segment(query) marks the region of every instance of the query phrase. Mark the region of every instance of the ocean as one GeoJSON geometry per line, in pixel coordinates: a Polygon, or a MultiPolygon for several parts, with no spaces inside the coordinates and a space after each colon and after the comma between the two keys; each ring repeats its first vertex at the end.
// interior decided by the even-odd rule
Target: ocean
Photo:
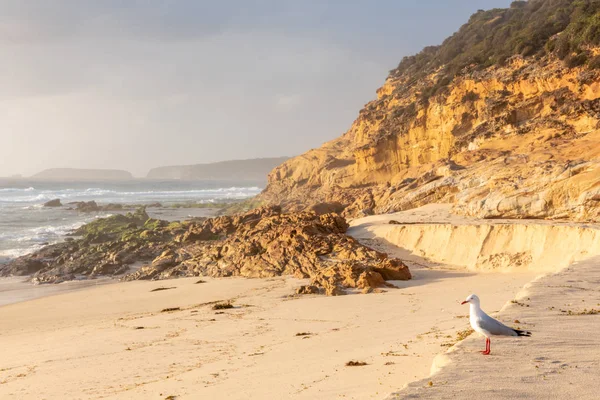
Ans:
{"type": "Polygon", "coordinates": [[[263,189],[255,184],[230,182],[184,181],[162,181],[140,180],[113,182],[62,182],[15,180],[0,180],[0,263],[4,263],[12,259],[36,250],[46,244],[53,243],[64,239],[65,235],[80,226],[97,218],[108,216],[112,212],[82,213],[67,209],[70,202],[95,200],[99,205],[110,203],[131,204],[149,204],[158,202],[167,208],[147,210],[151,217],[170,219],[184,219],[189,216],[194,216],[206,211],[199,209],[168,209],[169,205],[187,202],[208,203],[229,200],[240,200],[257,195],[263,189]],[[44,202],[59,198],[65,207],[55,208],[43,207],[44,202]]]}

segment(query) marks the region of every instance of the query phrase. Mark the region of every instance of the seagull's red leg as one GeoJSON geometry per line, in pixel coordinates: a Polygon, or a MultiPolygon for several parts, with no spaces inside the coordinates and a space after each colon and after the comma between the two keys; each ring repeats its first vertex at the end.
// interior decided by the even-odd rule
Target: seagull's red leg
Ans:
{"type": "Polygon", "coordinates": [[[486,350],[481,353],[484,355],[489,355],[491,350],[491,342],[489,338],[486,338],[486,350]]]}

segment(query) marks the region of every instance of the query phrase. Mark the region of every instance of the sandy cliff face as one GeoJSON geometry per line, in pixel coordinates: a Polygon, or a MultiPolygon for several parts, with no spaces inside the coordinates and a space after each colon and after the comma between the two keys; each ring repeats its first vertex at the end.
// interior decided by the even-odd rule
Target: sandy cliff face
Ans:
{"type": "Polygon", "coordinates": [[[568,68],[551,54],[542,58],[513,57],[506,65],[477,70],[466,68],[441,91],[430,97],[424,96],[424,88],[430,87],[438,78],[435,73],[415,80],[406,74],[392,74],[378,91],[378,99],[368,103],[345,135],[303,155],[290,159],[270,174],[268,187],[260,198],[271,203],[279,203],[291,209],[299,209],[316,202],[337,201],[346,206],[346,215],[355,216],[403,210],[434,202],[452,202],[456,213],[487,218],[509,217],[568,218],[579,220],[598,220],[600,216],[600,73],[585,67],[568,68]]]}

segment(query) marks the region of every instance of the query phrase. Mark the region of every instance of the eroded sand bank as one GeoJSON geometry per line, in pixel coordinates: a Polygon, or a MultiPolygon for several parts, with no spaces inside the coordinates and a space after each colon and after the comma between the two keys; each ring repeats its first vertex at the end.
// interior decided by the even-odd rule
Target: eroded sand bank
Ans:
{"type": "Polygon", "coordinates": [[[436,204],[405,212],[365,218],[354,221],[350,233],[356,237],[371,238],[378,243],[388,244],[396,256],[406,260],[419,261],[424,258],[431,262],[473,271],[533,271],[543,273],[556,272],[576,261],[587,259],[600,254],[600,226],[591,224],[555,223],[549,221],[529,220],[479,220],[449,215],[450,206],[436,204]],[[390,220],[398,224],[389,224],[390,220]]]}
{"type": "MultiPolygon", "coordinates": [[[[381,233],[391,226],[380,216],[356,221],[351,233],[384,250],[409,255],[414,280],[396,283],[400,288],[368,295],[288,297],[302,281],[290,279],[206,279],[206,283],[196,284],[197,279],[121,283],[0,307],[2,357],[0,361],[0,398],[37,399],[91,398],[158,399],[175,396],[179,399],[211,398],[226,399],[336,399],[381,399],[404,385],[428,377],[434,357],[456,341],[456,333],[468,326],[467,309],[458,304],[470,292],[485,293],[485,308],[494,314],[541,272],[533,268],[517,268],[509,272],[469,270],[466,265],[443,265],[431,252],[426,259],[409,247],[398,247],[381,233]],[[217,311],[212,309],[212,302],[234,300],[235,309],[217,311]],[[346,368],[345,363],[352,360],[367,362],[366,366],[346,368]],[[160,311],[174,306],[180,309],[168,313],[160,311]],[[151,292],[160,286],[174,289],[151,292]]],[[[417,217],[422,222],[440,222],[440,218],[449,219],[445,206],[418,210],[385,217],[408,222],[417,217]]]]}

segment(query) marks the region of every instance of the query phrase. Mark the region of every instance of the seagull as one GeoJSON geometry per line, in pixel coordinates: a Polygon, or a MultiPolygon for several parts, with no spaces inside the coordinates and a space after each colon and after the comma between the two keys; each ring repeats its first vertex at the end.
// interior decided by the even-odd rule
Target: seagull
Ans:
{"type": "Polygon", "coordinates": [[[486,337],[486,350],[481,352],[484,355],[490,355],[490,336],[531,336],[531,332],[513,329],[505,325],[486,314],[480,307],[480,300],[478,296],[474,294],[470,294],[461,304],[470,304],[470,324],[473,329],[480,334],[486,337]]]}

